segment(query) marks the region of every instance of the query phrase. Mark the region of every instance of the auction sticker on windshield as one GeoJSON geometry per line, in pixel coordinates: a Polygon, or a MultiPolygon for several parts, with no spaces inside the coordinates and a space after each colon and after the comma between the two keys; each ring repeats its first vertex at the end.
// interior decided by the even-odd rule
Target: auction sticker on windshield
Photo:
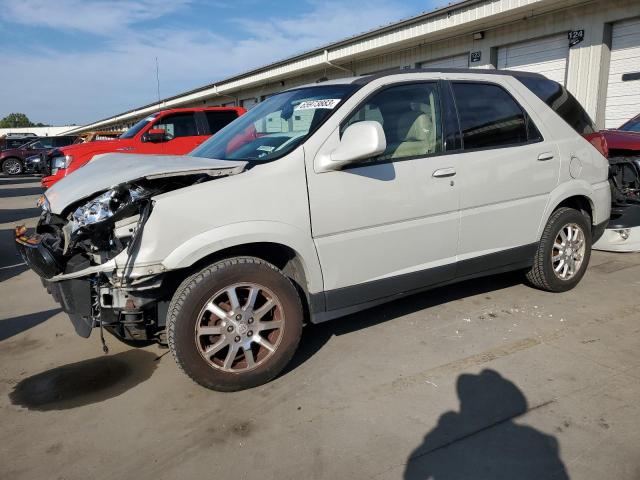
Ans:
{"type": "Polygon", "coordinates": [[[320,100],[312,100],[304,101],[297,105],[294,110],[320,109],[333,109],[340,101],[340,99],[322,99],[320,100]]]}

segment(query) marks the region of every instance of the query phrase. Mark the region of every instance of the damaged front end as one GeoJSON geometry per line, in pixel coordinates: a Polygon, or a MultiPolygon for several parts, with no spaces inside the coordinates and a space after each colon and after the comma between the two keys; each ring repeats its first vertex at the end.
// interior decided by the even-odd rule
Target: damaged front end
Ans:
{"type": "Polygon", "coordinates": [[[104,328],[126,343],[138,346],[157,341],[164,343],[164,329],[167,306],[176,286],[161,266],[139,268],[134,263],[145,223],[153,212],[154,196],[238,172],[229,168],[223,171],[192,171],[149,175],[99,192],[88,198],[70,203],[56,213],[51,208],[48,198],[49,191],[38,201],[43,211],[35,231],[30,234],[24,226],[16,227],[16,246],[25,263],[40,276],[45,287],[71,319],[77,333],[84,338],[89,337],[94,326],[104,328]]]}
{"type": "Polygon", "coordinates": [[[612,208],[609,222],[602,237],[593,245],[594,249],[607,251],[622,252],[631,252],[640,251],[640,157],[614,157],[609,159],[610,171],[609,181],[611,186],[612,208]]]}

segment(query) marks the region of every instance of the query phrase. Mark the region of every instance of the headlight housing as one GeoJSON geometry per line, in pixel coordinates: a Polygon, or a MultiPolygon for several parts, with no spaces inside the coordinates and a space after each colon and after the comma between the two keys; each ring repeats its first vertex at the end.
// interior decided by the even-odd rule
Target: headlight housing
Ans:
{"type": "Polygon", "coordinates": [[[44,213],[49,213],[51,210],[49,201],[45,194],[42,194],[38,199],[36,206],[42,209],[44,213]]]}
{"type": "Polygon", "coordinates": [[[151,192],[141,187],[135,187],[125,190],[111,189],[96,197],[84,205],[80,206],[71,214],[70,221],[72,234],[84,227],[91,225],[98,224],[107,220],[122,212],[126,215],[125,208],[135,203],[140,200],[150,196],[151,192]]]}

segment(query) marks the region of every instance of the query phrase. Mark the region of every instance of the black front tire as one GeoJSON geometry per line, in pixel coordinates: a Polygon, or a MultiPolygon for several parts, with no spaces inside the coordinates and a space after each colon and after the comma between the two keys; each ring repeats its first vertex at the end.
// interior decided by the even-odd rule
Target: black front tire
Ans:
{"type": "Polygon", "coordinates": [[[301,301],[296,289],[290,280],[276,267],[260,259],[252,257],[235,257],[212,264],[188,278],[177,288],[169,307],[167,317],[167,338],[169,347],[177,364],[193,381],[209,389],[220,391],[236,391],[255,387],[268,382],[277,376],[290,361],[298,346],[302,331],[303,321],[303,311],[301,301]],[[196,330],[201,321],[201,311],[218,291],[226,289],[230,286],[246,282],[253,282],[268,288],[278,299],[282,308],[284,327],[276,348],[265,360],[254,368],[246,371],[224,371],[208,362],[198,349],[196,330]]]}
{"type": "Polygon", "coordinates": [[[590,259],[592,242],[590,219],[585,213],[572,208],[562,207],[554,211],[548,221],[543,232],[531,269],[527,272],[526,277],[529,283],[536,288],[551,292],[564,292],[574,288],[580,282],[586,271],[590,259]],[[576,225],[581,229],[584,236],[585,250],[580,266],[570,278],[563,279],[555,272],[552,259],[554,248],[554,244],[561,230],[568,225],[576,225]]]}

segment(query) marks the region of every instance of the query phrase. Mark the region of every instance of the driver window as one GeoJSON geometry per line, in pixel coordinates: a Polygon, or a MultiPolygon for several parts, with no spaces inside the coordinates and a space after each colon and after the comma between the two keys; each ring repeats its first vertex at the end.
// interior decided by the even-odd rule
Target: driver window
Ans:
{"type": "Polygon", "coordinates": [[[362,121],[375,121],[381,124],[385,134],[387,145],[386,152],[372,160],[377,161],[381,160],[409,158],[430,155],[442,152],[442,144],[441,123],[437,83],[414,84],[400,85],[384,89],[373,96],[351,116],[341,129],[341,135],[349,125],[362,121]]]}
{"type": "Polygon", "coordinates": [[[154,129],[161,129],[165,130],[168,140],[179,137],[196,136],[198,135],[194,113],[181,113],[179,114],[175,114],[162,118],[151,127],[154,129]]]}

